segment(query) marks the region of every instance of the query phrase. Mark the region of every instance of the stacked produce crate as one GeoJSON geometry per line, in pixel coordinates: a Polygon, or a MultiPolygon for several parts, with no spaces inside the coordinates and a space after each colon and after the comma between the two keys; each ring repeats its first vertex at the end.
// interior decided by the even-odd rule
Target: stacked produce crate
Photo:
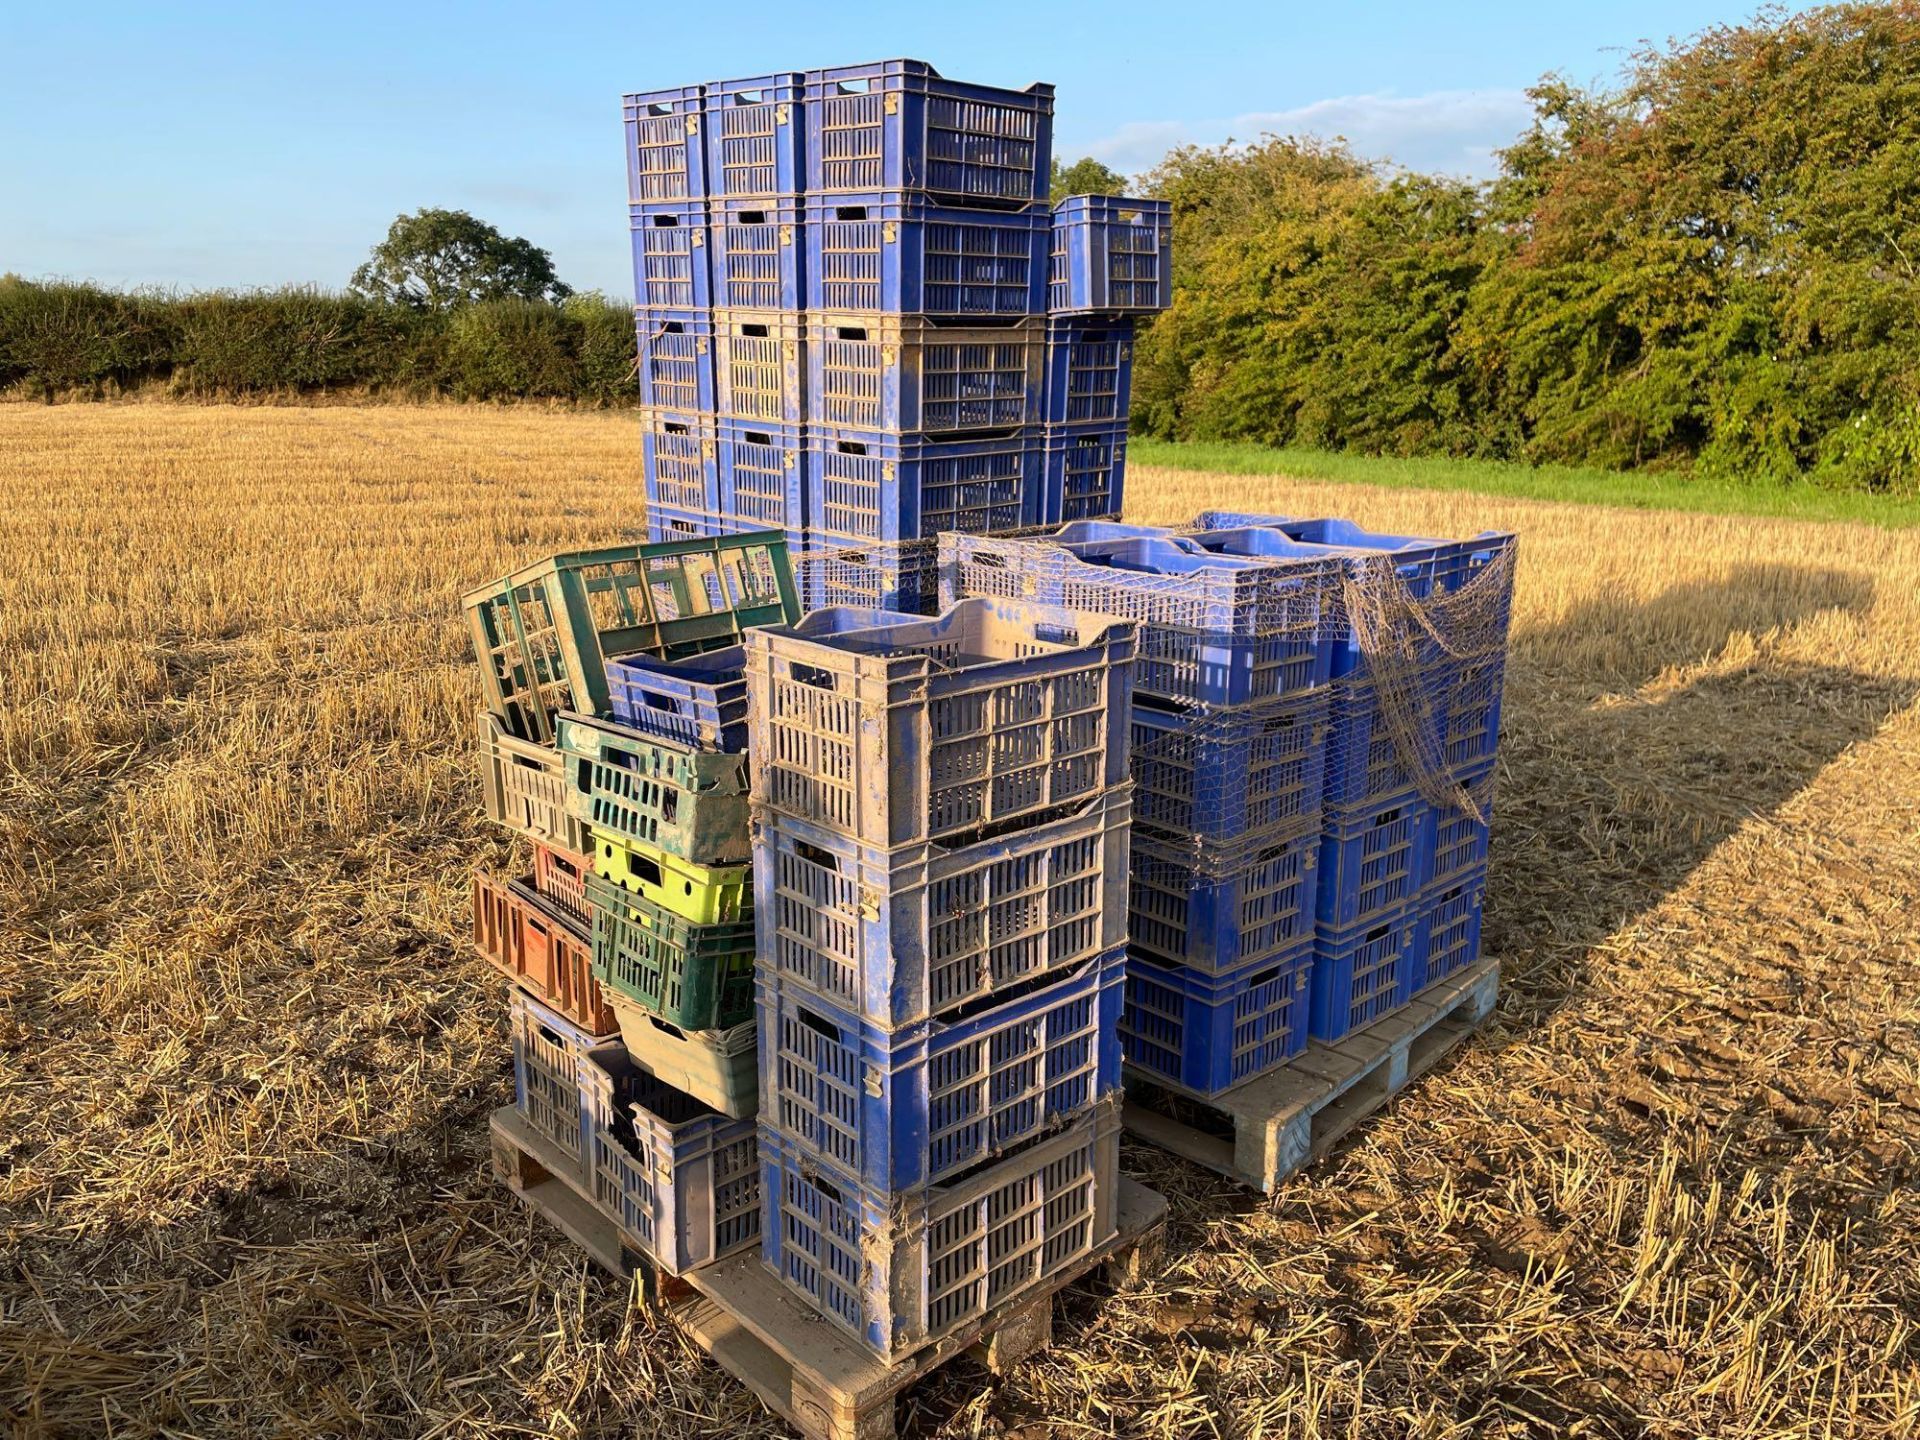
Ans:
{"type": "Polygon", "coordinates": [[[626,118],[650,532],[656,540],[778,526],[787,532],[808,604],[857,603],[924,612],[934,604],[938,532],[1001,533],[1120,510],[1133,314],[1165,307],[1170,286],[1164,204],[1081,197],[1048,211],[1053,88],[1000,89],[948,80],[922,61],[897,60],[629,95],[626,118]]]}
{"type": "Polygon", "coordinates": [[[1142,625],[1132,733],[1136,804],[1130,911],[1132,961],[1121,1033],[1134,1074],[1172,1090],[1211,1099],[1285,1063],[1314,1038],[1334,1041],[1389,1014],[1425,986],[1477,958],[1488,799],[1512,576],[1510,535],[1457,544],[1368,534],[1349,524],[1211,515],[1194,532],[1081,522],[1040,538],[943,537],[942,595],[1026,598],[1134,618],[1142,625]],[[1384,632],[1418,660],[1373,653],[1384,632]]]}
{"type": "Polygon", "coordinates": [[[1133,669],[1133,625],[1056,608],[972,600],[933,618],[850,610],[818,612],[806,626],[754,630],[746,638],[758,947],[764,1259],[797,1296],[867,1350],[889,1362],[963,1326],[1096,1252],[1115,1236],[1120,1011],[1125,965],[1125,889],[1131,793],[1125,727],[1133,669]]]}
{"type": "Polygon", "coordinates": [[[760,1222],[752,979],[754,954],[741,637],[753,625],[794,622],[800,614],[780,532],[556,555],[465,597],[484,689],[480,753],[487,813],[533,844],[527,875],[504,883],[484,873],[474,877],[474,936],[483,954],[509,976],[517,1112],[539,1164],[566,1176],[612,1220],[627,1245],[676,1274],[755,1243],[760,1222]]]}

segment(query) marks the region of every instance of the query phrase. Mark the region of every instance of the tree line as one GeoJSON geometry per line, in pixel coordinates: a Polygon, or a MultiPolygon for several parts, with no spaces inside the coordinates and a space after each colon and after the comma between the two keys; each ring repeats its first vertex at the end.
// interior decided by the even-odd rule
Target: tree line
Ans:
{"type": "Polygon", "coordinates": [[[1382,172],[1338,144],[1288,138],[1171,153],[1146,183],[1174,207],[1176,298],[1136,347],[1134,428],[1161,437],[1625,467],[1670,467],[1751,481],[1810,480],[1839,488],[1920,494],[1920,3],[1904,0],[1777,14],[1636,54],[1617,87],[1593,90],[1550,78],[1532,91],[1536,117],[1484,186],[1433,175],[1382,172]]]}
{"type": "MultiPolygon", "coordinates": [[[[1388,168],[1333,142],[1289,137],[1175,151],[1138,184],[1173,207],[1175,284],[1172,308],[1144,327],[1135,357],[1134,429],[1155,437],[1604,466],[1680,468],[1748,481],[1799,481],[1905,495],[1920,485],[1920,0],[1890,0],[1763,16],[1634,55],[1615,85],[1590,88],[1549,77],[1531,91],[1536,115],[1486,184],[1388,168]]],[[[635,404],[633,319],[625,307],[568,291],[543,250],[455,211],[403,216],[342,295],[313,290],[168,296],[0,278],[0,387],[55,397],[158,383],[192,396],[354,390],[395,396],[556,397],[598,404],[635,404]]],[[[1112,172],[1089,159],[1054,171],[1055,194],[1121,188],[1112,172]]]]}

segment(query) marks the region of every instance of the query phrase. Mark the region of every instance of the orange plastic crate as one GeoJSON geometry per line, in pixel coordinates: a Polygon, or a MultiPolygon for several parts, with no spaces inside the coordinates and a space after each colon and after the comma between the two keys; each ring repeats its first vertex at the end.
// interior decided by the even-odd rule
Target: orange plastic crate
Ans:
{"type": "Polygon", "coordinates": [[[563,914],[540,900],[529,881],[504,882],[478,871],[473,880],[473,932],[476,945],[487,960],[525,990],[597,1037],[618,1032],[618,1023],[591,972],[591,943],[563,914]]]}

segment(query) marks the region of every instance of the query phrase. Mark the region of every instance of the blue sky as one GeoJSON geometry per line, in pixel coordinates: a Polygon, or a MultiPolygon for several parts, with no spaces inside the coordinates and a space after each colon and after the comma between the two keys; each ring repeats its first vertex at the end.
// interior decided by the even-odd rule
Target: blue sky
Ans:
{"type": "Polygon", "coordinates": [[[1131,174],[1173,145],[1273,133],[1345,134],[1361,152],[1417,167],[1479,175],[1528,118],[1524,87],[1551,70],[1585,81],[1611,77],[1635,44],[1745,17],[1752,7],[1694,0],[1621,0],[1604,7],[1511,3],[1371,3],[1048,4],[974,0],[959,4],[629,3],[623,4],[330,4],[34,5],[15,9],[0,35],[0,271],[164,287],[342,284],[397,213],[432,204],[467,209],[552,251],[561,276],[577,287],[630,295],[618,100],[629,90],[906,55],[928,60],[950,77],[1016,86],[1043,79],[1056,84],[1056,150],[1069,159],[1090,153],[1131,174]]]}

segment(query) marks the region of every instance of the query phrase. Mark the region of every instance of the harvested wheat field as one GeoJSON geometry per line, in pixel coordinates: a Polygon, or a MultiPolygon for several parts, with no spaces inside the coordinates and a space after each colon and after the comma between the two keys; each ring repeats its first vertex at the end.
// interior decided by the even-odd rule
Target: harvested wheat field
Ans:
{"type": "MultiPolygon", "coordinates": [[[[470,869],[514,864],[511,843],[482,820],[470,746],[477,691],[458,592],[539,553],[639,535],[639,450],[630,417],[456,408],[0,407],[0,1046],[0,1416],[21,1436],[778,1435],[762,1407],[499,1190],[488,1176],[486,1114],[511,1098],[500,983],[465,938],[470,869]]],[[[1920,1424],[1920,535],[1138,471],[1133,518],[1176,520],[1207,504],[1340,513],[1398,532],[1517,528],[1524,541],[1485,933],[1509,984],[1492,1026],[1270,1203],[1137,1145],[1125,1164],[1173,1198],[1168,1269],[1143,1293],[1070,1296],[1055,1348],[1001,1382],[963,1360],[905,1399],[901,1423],[918,1436],[1903,1435],[1920,1424]]]]}

